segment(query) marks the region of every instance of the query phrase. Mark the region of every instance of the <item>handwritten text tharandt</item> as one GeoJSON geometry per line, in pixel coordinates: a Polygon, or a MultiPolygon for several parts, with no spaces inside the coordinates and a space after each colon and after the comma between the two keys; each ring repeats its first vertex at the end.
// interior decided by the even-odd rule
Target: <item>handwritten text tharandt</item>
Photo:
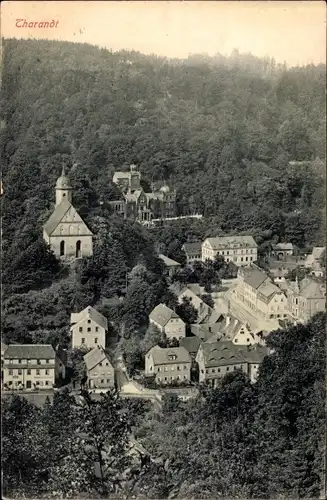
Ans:
{"type": "Polygon", "coordinates": [[[58,26],[59,21],[52,20],[50,21],[29,21],[25,19],[16,19],[16,27],[19,28],[57,28],[58,26]]]}

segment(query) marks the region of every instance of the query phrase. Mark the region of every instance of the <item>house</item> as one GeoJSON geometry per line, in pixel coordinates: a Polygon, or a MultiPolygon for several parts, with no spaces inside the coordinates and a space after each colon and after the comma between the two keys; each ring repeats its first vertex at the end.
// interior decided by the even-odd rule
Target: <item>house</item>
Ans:
{"type": "Polygon", "coordinates": [[[273,319],[286,318],[288,314],[288,306],[285,293],[276,285],[273,282],[269,276],[258,268],[252,267],[240,269],[238,275],[238,284],[235,290],[237,299],[244,303],[245,306],[256,313],[262,318],[269,319],[273,319]]]}
{"type": "Polygon", "coordinates": [[[54,211],[43,227],[43,237],[47,244],[49,244],[55,255],[60,258],[77,258],[93,255],[93,245],[92,240],[93,234],[82,219],[72,204],[72,187],[68,178],[65,174],[65,170],[63,167],[62,174],[58,179],[55,187],[56,195],[56,202],[54,211]]]}
{"type": "Polygon", "coordinates": [[[145,357],[145,375],[155,375],[155,380],[157,383],[166,385],[173,382],[183,382],[190,381],[191,377],[191,370],[192,360],[190,355],[184,347],[166,348],[162,348],[158,346],[153,346],[147,353],[145,357]]]}
{"type": "Polygon", "coordinates": [[[226,236],[222,237],[208,238],[203,242],[201,254],[203,263],[207,260],[215,260],[216,256],[219,255],[223,256],[226,262],[232,262],[238,266],[247,266],[257,260],[257,245],[252,236],[246,235],[248,236],[226,236]]]}
{"type": "Polygon", "coordinates": [[[322,277],[324,274],[325,261],[326,259],[325,247],[314,247],[311,254],[308,255],[306,259],[304,264],[305,268],[310,269],[313,275],[317,277],[322,277]]]}
{"type": "Polygon", "coordinates": [[[275,245],[273,245],[271,254],[275,256],[277,256],[278,260],[281,260],[286,258],[286,256],[292,256],[294,252],[294,248],[292,243],[279,243],[275,245]]]}
{"type": "Polygon", "coordinates": [[[70,329],[72,341],[72,348],[86,347],[91,348],[99,346],[105,347],[106,343],[106,336],[108,329],[108,320],[94,308],[89,306],[79,313],[72,313],[70,321],[71,325],[70,329]]]}
{"type": "Polygon", "coordinates": [[[253,383],[256,380],[258,369],[264,358],[269,352],[267,348],[258,345],[245,347],[236,345],[229,341],[219,341],[210,343],[207,342],[200,345],[196,358],[199,368],[199,382],[209,382],[212,386],[216,387],[222,377],[237,370],[242,371],[248,375],[253,383]]]}
{"type": "Polygon", "coordinates": [[[154,325],[170,339],[174,338],[179,339],[185,337],[186,333],[186,326],[183,320],[179,317],[177,313],[164,304],[161,303],[153,309],[149,316],[149,322],[154,325]]]}
{"type": "Polygon", "coordinates": [[[183,250],[186,256],[186,260],[187,264],[191,264],[196,261],[201,261],[202,255],[202,242],[195,242],[193,243],[186,243],[182,246],[182,250],[183,250]]]}
{"type": "Polygon", "coordinates": [[[180,304],[182,304],[184,298],[189,300],[198,313],[198,317],[196,323],[217,323],[221,317],[221,313],[217,312],[208,305],[197,295],[188,287],[184,287],[179,293],[177,297],[180,304]]]}
{"type": "Polygon", "coordinates": [[[168,270],[169,277],[174,277],[172,276],[181,269],[181,264],[174,260],[162,254],[160,254],[159,257],[164,263],[168,270]]]}
{"type": "MultiPolygon", "coordinates": [[[[192,334],[198,338],[201,342],[205,342],[209,340],[214,335],[220,332],[221,327],[220,325],[220,321],[218,322],[213,324],[209,323],[195,324],[190,325],[190,330],[192,334]]],[[[223,320],[223,315],[222,318],[223,320]]]]}
{"type": "Polygon", "coordinates": [[[4,374],[3,383],[10,389],[32,389],[36,388],[45,389],[49,389],[53,387],[56,380],[65,376],[65,370],[62,362],[57,355],[53,347],[49,344],[10,344],[7,348],[4,354],[4,361],[3,370],[4,374]]]}
{"type": "Polygon", "coordinates": [[[220,340],[227,340],[239,345],[250,345],[259,344],[263,341],[257,334],[251,330],[250,326],[242,322],[239,319],[229,314],[225,316],[223,321],[217,324],[217,331],[213,336],[206,341],[211,342],[216,342],[220,340]]]}
{"type": "Polygon", "coordinates": [[[297,280],[294,282],[288,282],[286,290],[289,311],[293,319],[300,322],[306,322],[315,314],[319,312],[324,312],[326,309],[326,289],[324,285],[313,278],[307,277],[300,282],[297,280]]]}
{"type": "Polygon", "coordinates": [[[90,389],[97,388],[105,388],[109,389],[115,387],[115,371],[109,356],[104,349],[100,346],[93,349],[84,355],[84,361],[86,368],[88,380],[88,386],[90,389]]]}

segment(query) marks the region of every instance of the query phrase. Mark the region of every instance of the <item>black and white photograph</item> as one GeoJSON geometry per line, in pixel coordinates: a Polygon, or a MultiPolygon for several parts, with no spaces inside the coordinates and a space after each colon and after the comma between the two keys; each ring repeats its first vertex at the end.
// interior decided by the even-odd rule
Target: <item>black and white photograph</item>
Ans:
{"type": "Polygon", "coordinates": [[[159,500],[308,499],[327,500],[326,211],[326,4],[320,1],[3,1],[1,5],[1,116],[1,484],[3,500],[159,500]]]}

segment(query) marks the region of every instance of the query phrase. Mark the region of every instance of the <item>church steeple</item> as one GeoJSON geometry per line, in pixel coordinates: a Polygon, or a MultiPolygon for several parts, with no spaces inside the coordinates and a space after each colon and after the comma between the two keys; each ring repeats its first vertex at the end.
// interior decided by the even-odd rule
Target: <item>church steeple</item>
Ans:
{"type": "Polygon", "coordinates": [[[63,163],[61,176],[57,179],[55,190],[56,190],[56,206],[60,204],[62,201],[67,200],[71,203],[72,201],[72,187],[68,177],[67,178],[65,170],[65,166],[63,163]]]}

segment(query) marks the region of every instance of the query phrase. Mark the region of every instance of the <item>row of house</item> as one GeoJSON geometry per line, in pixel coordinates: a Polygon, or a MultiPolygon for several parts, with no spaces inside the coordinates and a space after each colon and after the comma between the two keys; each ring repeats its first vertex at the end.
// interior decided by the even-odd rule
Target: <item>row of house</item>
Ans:
{"type": "Polygon", "coordinates": [[[182,248],[186,255],[187,263],[190,264],[198,260],[204,262],[207,260],[214,260],[219,255],[223,257],[226,262],[232,262],[238,266],[247,266],[257,261],[257,250],[258,246],[252,236],[246,235],[242,236],[227,236],[210,238],[206,238],[203,242],[185,243],[182,248]]]}
{"type": "Polygon", "coordinates": [[[264,272],[258,268],[252,267],[239,269],[238,275],[238,283],[235,290],[236,298],[241,302],[256,315],[261,318],[268,319],[290,319],[303,322],[307,321],[315,314],[319,312],[325,311],[326,303],[326,289],[324,285],[312,277],[306,277],[299,284],[299,281],[292,282],[285,280],[278,281],[278,285],[264,272]]]}

